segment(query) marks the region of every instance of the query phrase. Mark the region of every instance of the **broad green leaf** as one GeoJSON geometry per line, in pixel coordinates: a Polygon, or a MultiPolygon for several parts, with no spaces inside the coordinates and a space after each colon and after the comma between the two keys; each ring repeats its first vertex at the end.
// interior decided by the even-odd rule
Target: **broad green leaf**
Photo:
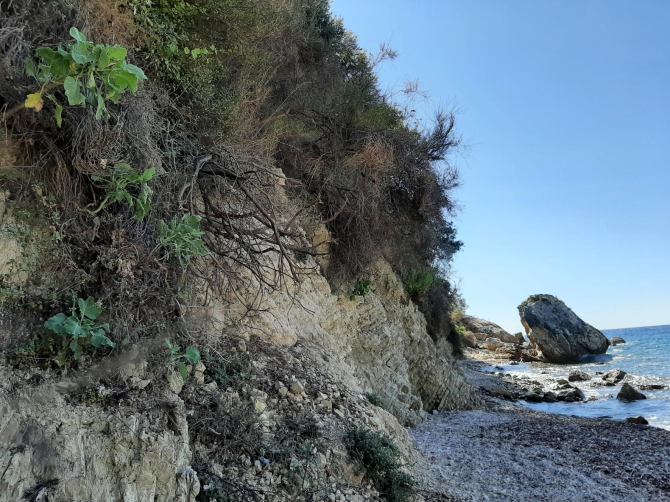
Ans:
{"type": "Polygon", "coordinates": [[[97,106],[95,118],[99,120],[102,116],[105,108],[105,104],[103,96],[99,93],[97,96],[97,106]]]}
{"type": "Polygon", "coordinates": [[[194,347],[188,347],[184,353],[184,357],[190,364],[194,365],[198,363],[201,359],[200,353],[199,350],[194,347]]]}
{"type": "Polygon", "coordinates": [[[109,339],[105,334],[103,330],[100,329],[92,332],[91,345],[96,348],[103,346],[114,348],[117,345],[109,339]]]}
{"type": "Polygon", "coordinates": [[[55,116],[57,124],[59,128],[62,126],[62,118],[63,106],[57,103],[55,111],[55,116]]]}
{"type": "Polygon", "coordinates": [[[50,48],[48,48],[44,47],[44,48],[37,49],[36,54],[43,59],[48,63],[51,64],[58,55],[58,53],[57,53],[50,48]]]}
{"type": "Polygon", "coordinates": [[[55,57],[51,62],[49,67],[49,71],[52,77],[57,80],[66,76],[70,73],[71,69],[71,65],[74,64],[72,60],[69,56],[69,54],[64,55],[56,54],[55,57]]]}
{"type": "Polygon", "coordinates": [[[29,57],[26,61],[25,66],[26,73],[27,75],[32,77],[37,78],[37,75],[34,61],[30,58],[29,57]]]}
{"type": "Polygon", "coordinates": [[[74,338],[85,337],[89,335],[84,329],[77,318],[72,316],[65,320],[63,325],[67,333],[71,335],[74,338]]]}
{"type": "Polygon", "coordinates": [[[83,33],[80,32],[76,27],[72,27],[69,32],[72,37],[79,42],[87,42],[86,38],[83,33]]]}
{"type": "Polygon", "coordinates": [[[140,181],[145,182],[147,182],[151,180],[154,176],[156,172],[156,168],[152,168],[145,170],[140,179],[140,181]]]}
{"type": "Polygon", "coordinates": [[[69,344],[70,348],[74,353],[74,357],[76,361],[77,360],[81,358],[82,353],[82,349],[80,344],[79,344],[77,339],[76,338],[71,341],[70,346],[69,344]]]}
{"type": "Polygon", "coordinates": [[[172,354],[172,355],[176,355],[179,351],[180,347],[178,345],[172,344],[172,342],[167,338],[166,337],[165,341],[172,354]]]}
{"type": "Polygon", "coordinates": [[[179,369],[184,382],[186,382],[188,378],[188,370],[185,364],[183,363],[179,363],[179,369]]]}
{"type": "Polygon", "coordinates": [[[130,64],[126,64],[123,68],[123,69],[132,74],[136,76],[138,80],[146,80],[147,78],[143,71],[138,67],[134,65],[130,64]]]}
{"type": "Polygon", "coordinates": [[[96,85],[95,77],[93,72],[92,71],[89,75],[87,86],[90,89],[95,89],[96,85]]]}
{"type": "Polygon", "coordinates": [[[96,303],[93,297],[90,297],[85,301],[79,297],[78,301],[78,305],[81,315],[89,319],[94,320],[98,318],[102,310],[96,303]]]}
{"type": "Polygon", "coordinates": [[[66,332],[63,324],[67,318],[67,317],[64,313],[60,313],[52,317],[45,323],[44,327],[52,331],[57,334],[65,334],[66,332]]]}
{"type": "Polygon", "coordinates": [[[79,42],[71,48],[71,56],[74,61],[79,64],[85,64],[91,62],[93,59],[89,49],[91,48],[92,44],[79,42]]]}
{"type": "Polygon", "coordinates": [[[104,48],[100,49],[100,53],[98,57],[98,69],[102,70],[103,69],[110,65],[111,61],[109,50],[107,47],[102,47],[104,48]]]}
{"type": "Polygon", "coordinates": [[[35,93],[33,94],[29,94],[24,104],[25,108],[34,108],[37,113],[42,109],[44,104],[42,98],[42,93],[35,93]]]}
{"type": "Polygon", "coordinates": [[[67,77],[64,82],[64,87],[66,95],[68,98],[68,103],[71,105],[79,105],[85,103],[85,97],[79,90],[80,84],[75,78],[71,77],[67,77]]]}
{"type": "Polygon", "coordinates": [[[108,48],[109,57],[113,60],[120,61],[124,60],[127,55],[127,50],[121,46],[117,45],[108,48]]]}

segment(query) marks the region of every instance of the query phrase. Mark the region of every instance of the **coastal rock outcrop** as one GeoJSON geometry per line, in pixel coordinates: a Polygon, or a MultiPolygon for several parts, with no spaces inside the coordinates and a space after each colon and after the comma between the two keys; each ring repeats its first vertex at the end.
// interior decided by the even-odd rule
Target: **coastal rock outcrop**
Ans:
{"type": "Polygon", "coordinates": [[[610,343],[613,347],[614,346],[627,343],[623,338],[616,336],[615,336],[610,339],[610,343]]]}
{"type": "Polygon", "coordinates": [[[518,307],[521,320],[532,345],[548,362],[559,363],[568,363],[577,361],[586,355],[605,353],[610,342],[601,332],[581,319],[559,299],[552,295],[532,295],[518,307]]]}
{"type": "Polygon", "coordinates": [[[633,401],[646,399],[646,396],[640,392],[631,385],[627,383],[624,383],[618,395],[617,394],[617,399],[627,401],[633,401]]]}
{"type": "Polygon", "coordinates": [[[623,380],[627,373],[618,369],[614,369],[606,373],[602,377],[603,382],[604,380],[606,386],[613,386],[623,380]]]}
{"type": "Polygon", "coordinates": [[[475,338],[480,341],[486,341],[487,338],[496,338],[505,343],[522,343],[525,341],[523,335],[519,333],[512,335],[496,324],[492,322],[471,316],[463,316],[460,322],[466,329],[474,334],[475,338]]]}

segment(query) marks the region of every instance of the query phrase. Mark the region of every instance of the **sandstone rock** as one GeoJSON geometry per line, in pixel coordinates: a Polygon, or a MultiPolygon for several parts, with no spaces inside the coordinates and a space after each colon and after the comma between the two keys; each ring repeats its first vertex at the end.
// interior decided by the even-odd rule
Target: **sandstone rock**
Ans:
{"type": "Polygon", "coordinates": [[[648,421],[643,417],[641,416],[637,416],[639,417],[630,417],[625,420],[628,424],[629,423],[644,425],[648,425],[648,421]]]}
{"type": "Polygon", "coordinates": [[[505,345],[504,344],[501,340],[497,338],[490,337],[485,339],[486,348],[491,351],[495,351],[499,348],[503,347],[505,345]]]}
{"type": "Polygon", "coordinates": [[[634,388],[634,387],[627,383],[624,383],[618,395],[617,394],[617,399],[627,401],[634,401],[639,400],[646,399],[646,396],[634,388]]]}
{"type": "Polygon", "coordinates": [[[557,363],[564,363],[575,362],[585,355],[605,353],[609,345],[609,340],[598,330],[581,319],[559,299],[550,295],[533,295],[518,307],[521,320],[532,345],[536,350],[540,351],[547,361],[557,363]]]}
{"type": "Polygon", "coordinates": [[[612,386],[623,380],[627,373],[619,369],[615,369],[606,373],[602,376],[602,380],[605,381],[606,385],[612,386]]]}
{"type": "Polygon", "coordinates": [[[488,338],[496,338],[503,342],[510,343],[523,343],[524,340],[522,335],[520,341],[518,335],[512,335],[496,324],[492,322],[470,316],[465,316],[461,319],[461,323],[468,331],[472,332],[475,338],[480,341],[484,341],[488,338]]]}
{"type": "Polygon", "coordinates": [[[569,373],[568,379],[570,382],[577,381],[587,381],[591,379],[591,376],[587,373],[583,371],[578,370],[574,370],[569,373]]]}
{"type": "Polygon", "coordinates": [[[626,344],[626,342],[623,338],[615,336],[610,339],[610,343],[613,347],[614,346],[622,344],[626,344]]]}
{"type": "Polygon", "coordinates": [[[461,334],[461,339],[466,347],[473,348],[478,348],[477,339],[472,332],[468,331],[465,331],[467,332],[461,334]]]}

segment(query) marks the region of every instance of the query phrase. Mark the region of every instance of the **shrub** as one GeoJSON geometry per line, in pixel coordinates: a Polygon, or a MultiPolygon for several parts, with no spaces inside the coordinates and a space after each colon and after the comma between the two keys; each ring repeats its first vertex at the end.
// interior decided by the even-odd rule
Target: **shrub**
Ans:
{"type": "Polygon", "coordinates": [[[180,219],[176,216],[168,225],[162,220],[160,224],[160,235],[159,240],[161,245],[165,248],[168,259],[173,256],[177,258],[182,267],[186,267],[194,257],[205,256],[208,252],[202,239],[204,232],[200,230],[200,225],[201,219],[199,216],[185,215],[180,219]]]}
{"type": "Polygon", "coordinates": [[[197,348],[191,346],[186,349],[184,353],[180,353],[180,346],[173,344],[167,337],[165,340],[166,344],[170,350],[170,361],[173,363],[177,363],[178,367],[184,382],[186,382],[188,378],[188,370],[185,362],[187,362],[192,365],[196,364],[201,361],[200,353],[197,348]]]}
{"type": "Polygon", "coordinates": [[[35,51],[41,60],[37,66],[31,58],[26,61],[26,71],[28,75],[34,77],[41,87],[39,91],[28,95],[23,107],[32,108],[38,112],[43,108],[45,96],[55,104],[55,115],[58,126],[61,127],[63,107],[53,95],[47,93],[59,88],[63,87],[69,106],[93,106],[96,110],[96,119],[109,118],[106,102],[111,101],[116,104],[127,89],[136,92],[140,81],[145,80],[146,76],[140,68],[125,61],[128,50],[120,46],[96,45],[89,41],[77,28],[73,27],[69,32],[75,41],[63,47],[59,46],[56,51],[46,46],[35,51]]]}
{"type": "Polygon", "coordinates": [[[344,439],[345,445],[350,456],[360,462],[365,470],[366,476],[372,481],[379,492],[388,502],[404,502],[412,496],[415,483],[414,479],[408,474],[402,471],[400,461],[403,455],[389,436],[362,427],[350,429],[344,439]]]}
{"type": "Polygon", "coordinates": [[[141,222],[150,210],[151,206],[150,198],[153,190],[148,186],[148,182],[152,179],[156,172],[154,168],[145,170],[143,174],[139,174],[128,164],[118,164],[114,166],[114,172],[110,178],[106,178],[99,176],[92,176],[93,180],[105,183],[105,189],[107,193],[102,202],[97,209],[90,211],[93,214],[97,213],[103,209],[109,204],[120,201],[125,201],[131,208],[135,208],[134,218],[141,222]],[[133,195],[129,190],[135,191],[138,195],[133,195]]]}
{"type": "Polygon", "coordinates": [[[52,317],[45,323],[44,327],[63,338],[63,348],[67,347],[73,352],[75,360],[81,359],[82,347],[86,342],[95,348],[104,346],[114,348],[116,344],[107,337],[109,330],[109,325],[95,322],[103,310],[94,298],[90,297],[86,300],[79,298],[74,302],[69,318],[64,312],[52,317]]]}
{"type": "Polygon", "coordinates": [[[364,395],[369,402],[374,405],[388,411],[388,406],[386,400],[377,394],[373,392],[366,392],[364,395]]]}
{"type": "Polygon", "coordinates": [[[435,281],[436,277],[434,270],[430,269],[412,269],[409,273],[404,274],[403,281],[405,289],[410,298],[416,301],[420,298],[426,295],[433,285],[435,281]]]}
{"type": "Polygon", "coordinates": [[[370,291],[371,283],[369,279],[359,280],[359,281],[355,283],[350,299],[351,301],[355,300],[356,296],[365,297],[370,291]]]}

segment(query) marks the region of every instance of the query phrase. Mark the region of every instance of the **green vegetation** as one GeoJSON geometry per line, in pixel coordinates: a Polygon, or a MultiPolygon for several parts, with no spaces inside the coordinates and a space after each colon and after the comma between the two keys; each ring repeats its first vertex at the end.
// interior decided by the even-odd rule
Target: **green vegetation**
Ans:
{"type": "Polygon", "coordinates": [[[436,272],[431,269],[425,269],[421,270],[413,269],[408,274],[403,274],[403,282],[405,290],[412,300],[418,300],[427,294],[435,282],[436,278],[436,272]]]}
{"type": "Polygon", "coordinates": [[[415,482],[411,476],[403,471],[401,464],[402,454],[389,436],[363,428],[353,428],[345,435],[345,444],[350,456],[359,461],[365,470],[366,477],[372,481],[379,492],[388,502],[403,502],[409,500],[413,494],[413,489],[415,482]]]}
{"type": "Polygon", "coordinates": [[[146,79],[144,72],[138,67],[126,62],[127,50],[119,45],[96,45],[86,40],[85,36],[76,28],[72,27],[69,32],[75,41],[64,46],[59,46],[55,51],[48,47],[37,49],[36,54],[42,61],[36,65],[32,58],[26,61],[25,69],[28,75],[35,78],[41,87],[40,92],[29,94],[23,106],[31,108],[38,112],[44,107],[44,97],[48,97],[55,105],[55,115],[58,126],[62,126],[62,117],[63,107],[55,97],[47,94],[57,88],[63,87],[69,106],[90,106],[95,108],[95,119],[110,118],[106,103],[110,101],[116,104],[127,89],[137,92],[139,82],[146,79]]]}
{"type": "Polygon", "coordinates": [[[159,241],[161,245],[166,251],[166,258],[175,257],[183,267],[187,266],[193,258],[209,254],[202,238],[204,232],[200,230],[201,217],[197,216],[185,215],[180,218],[176,217],[168,224],[162,221],[160,223],[160,234],[159,241]]]}
{"type": "Polygon", "coordinates": [[[371,289],[370,289],[372,284],[370,280],[364,279],[356,282],[353,289],[350,299],[351,301],[355,300],[357,296],[365,297],[366,295],[370,293],[371,289]]]}
{"type": "Polygon", "coordinates": [[[83,346],[88,342],[93,347],[108,347],[113,348],[117,345],[107,337],[109,330],[109,324],[96,322],[102,311],[101,306],[90,296],[87,300],[79,298],[74,301],[70,316],[60,313],[50,318],[45,324],[45,328],[62,337],[63,341],[63,347],[68,347],[74,355],[75,360],[81,359],[83,346]]]}
{"type": "Polygon", "coordinates": [[[220,388],[224,389],[228,387],[238,387],[247,377],[250,371],[251,360],[248,353],[234,355],[226,359],[211,360],[207,360],[205,375],[205,379],[206,383],[213,381],[217,383],[220,388]]]}
{"type": "Polygon", "coordinates": [[[373,392],[366,392],[364,395],[369,402],[375,406],[379,407],[389,412],[387,401],[383,398],[377,394],[373,392]]]}
{"type": "Polygon", "coordinates": [[[170,351],[170,362],[177,365],[184,382],[186,382],[188,378],[188,369],[186,363],[193,365],[197,364],[201,359],[200,353],[197,348],[190,346],[182,353],[180,353],[180,346],[173,344],[167,337],[165,340],[166,344],[170,351]]]}
{"type": "Polygon", "coordinates": [[[108,179],[101,176],[92,176],[93,180],[105,183],[104,188],[106,192],[106,196],[97,209],[90,211],[92,215],[99,212],[109,204],[120,201],[125,201],[129,207],[135,209],[134,215],[135,219],[142,221],[150,211],[151,205],[150,198],[153,190],[148,186],[148,182],[152,179],[156,172],[153,168],[145,170],[142,174],[137,173],[129,164],[116,164],[113,173],[108,179]],[[137,192],[137,195],[133,195],[131,191],[137,192]]]}

